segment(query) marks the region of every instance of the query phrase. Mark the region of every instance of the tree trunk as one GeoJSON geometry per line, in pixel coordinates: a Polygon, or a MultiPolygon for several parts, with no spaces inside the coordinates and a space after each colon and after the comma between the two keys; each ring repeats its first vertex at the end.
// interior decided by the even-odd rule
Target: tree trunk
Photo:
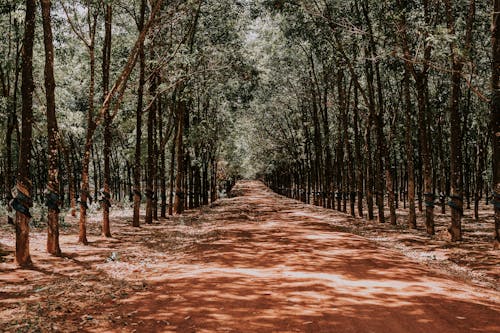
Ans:
{"type": "MultiPolygon", "coordinates": [[[[157,108],[157,104],[153,101],[148,111],[147,134],[147,148],[148,152],[147,163],[147,170],[146,199],[146,210],[145,223],[152,224],[153,216],[153,202],[155,194],[154,190],[155,168],[155,160],[154,137],[155,127],[154,125],[156,116],[157,108]]],[[[157,79],[155,76],[151,81],[150,86],[150,95],[154,97],[156,93],[157,79]]]]}
{"type": "Polygon", "coordinates": [[[184,187],[184,155],[183,136],[184,132],[185,110],[186,105],[184,101],[178,101],[177,118],[177,124],[176,145],[176,149],[177,171],[175,181],[175,189],[174,212],[176,214],[181,214],[184,210],[184,202],[185,198],[184,187]]]}
{"type": "MultiPolygon", "coordinates": [[[[86,235],[86,221],[88,205],[87,204],[90,194],[89,192],[90,188],[89,169],[92,147],[92,140],[93,128],[96,126],[93,120],[94,106],[95,71],[95,59],[94,46],[89,47],[90,63],[90,76],[88,102],[89,106],[87,117],[87,128],[86,141],[84,153],[84,157],[82,163],[81,186],[80,207],[79,230],[79,242],[87,246],[88,242],[86,235]]],[[[94,176],[96,171],[94,166],[94,176]]],[[[98,184],[94,184],[95,187],[98,184]]]]}
{"type": "Polygon", "coordinates": [[[48,167],[47,188],[45,196],[48,209],[48,223],[47,252],[58,256],[62,253],[59,244],[59,227],[60,197],[59,193],[60,189],[59,182],[58,130],[56,116],[55,97],[54,62],[54,52],[51,22],[51,0],[41,0],[43,30],[45,54],[45,67],[44,74],[45,78],[46,108],[47,127],[48,143],[48,167]]]}
{"type": "MultiPolygon", "coordinates": [[[[87,124],[84,157],[82,161],[81,187],[80,206],[79,231],[79,243],[86,245],[88,244],[86,233],[87,201],[90,195],[89,191],[90,189],[89,168],[91,155],[91,151],[94,153],[92,137],[96,127],[96,124],[94,120],[94,106],[95,84],[95,29],[97,22],[97,13],[91,18],[90,9],[89,7],[88,20],[89,22],[93,18],[93,23],[89,23],[89,29],[90,42],[87,46],[90,60],[90,76],[88,98],[88,103],[87,124]]],[[[96,175],[95,164],[94,166],[94,176],[96,175]]],[[[94,180],[94,186],[97,186],[95,178],[94,180]]]]}
{"type": "Polygon", "coordinates": [[[492,25],[492,54],[493,58],[492,71],[492,93],[490,119],[490,126],[492,142],[492,188],[494,199],[494,210],[495,216],[494,237],[497,248],[500,244],[500,159],[500,0],[494,0],[494,5],[492,25]]]}
{"type": "Polygon", "coordinates": [[[482,135],[484,134],[478,132],[477,134],[479,138],[476,147],[476,171],[475,180],[476,186],[475,184],[474,213],[474,217],[477,222],[479,219],[479,204],[481,199],[481,195],[483,191],[483,174],[485,167],[484,159],[485,149],[487,145],[487,140],[482,139],[482,135]]]}
{"type": "MultiPolygon", "coordinates": [[[[111,117],[110,117],[109,108],[104,115],[104,150],[103,148],[104,168],[103,187],[101,195],[101,203],[103,212],[102,229],[102,235],[106,237],[111,237],[109,214],[111,203],[110,185],[111,181],[110,157],[112,141],[111,126],[111,117]]],[[[105,10],[105,35],[103,49],[102,71],[103,101],[109,92],[110,68],[112,28],[112,10],[111,5],[107,4],[105,10]]]]}
{"type": "Polygon", "coordinates": [[[17,185],[18,194],[13,200],[12,205],[16,212],[16,243],[15,258],[18,265],[22,267],[32,266],[29,248],[29,220],[31,216],[28,209],[32,206],[31,192],[32,194],[32,186],[30,178],[30,172],[32,141],[33,103],[33,92],[34,88],[33,79],[33,67],[32,63],[33,53],[33,44],[35,29],[35,19],[36,5],[34,0],[26,0],[25,29],[23,42],[22,65],[22,83],[21,87],[22,97],[22,123],[18,170],[17,185]]]}
{"type": "Polygon", "coordinates": [[[169,195],[169,204],[168,213],[170,216],[173,215],[173,207],[174,187],[174,178],[175,164],[175,160],[176,154],[175,156],[176,146],[176,137],[174,137],[172,141],[171,154],[170,168],[169,179],[170,188],[169,195]]]}
{"type": "Polygon", "coordinates": [[[357,197],[357,208],[359,217],[363,217],[363,164],[361,152],[361,137],[359,131],[359,122],[358,95],[358,89],[359,88],[355,87],[354,94],[354,136],[356,163],[356,179],[357,187],[356,185],[357,197]]]}
{"type": "MultiPolygon", "coordinates": [[[[160,146],[160,151],[158,152],[159,156],[159,166],[160,188],[160,196],[161,200],[160,207],[160,218],[166,218],[167,208],[166,185],[166,159],[165,146],[160,146]]],[[[159,141],[163,142],[164,139],[163,134],[163,118],[160,113],[158,117],[158,121],[159,141]]],[[[166,108],[169,105],[165,105],[166,108]]]]}
{"type": "MultiPolygon", "coordinates": [[[[451,96],[450,97],[450,121],[451,125],[450,132],[451,137],[450,154],[450,179],[451,187],[450,200],[449,204],[452,209],[452,213],[451,224],[448,229],[452,241],[458,241],[462,240],[462,235],[461,220],[463,213],[463,186],[462,153],[462,116],[460,108],[461,86],[461,72],[463,65],[463,60],[460,55],[456,53],[456,44],[452,40],[450,47],[452,54],[451,96]]],[[[473,25],[475,13],[475,0],[470,0],[469,12],[466,30],[466,35],[465,48],[470,52],[473,25]]],[[[453,0],[446,0],[445,3],[448,28],[451,34],[455,34],[455,22],[453,10],[453,0]]]]}
{"type": "Polygon", "coordinates": [[[432,181],[431,156],[431,149],[428,140],[428,132],[427,128],[428,126],[427,111],[425,99],[425,90],[426,88],[425,77],[423,73],[418,73],[416,81],[417,91],[418,96],[417,99],[419,112],[418,113],[418,119],[419,137],[422,162],[423,189],[424,193],[425,211],[425,219],[426,231],[429,235],[433,235],[435,233],[434,228],[434,212],[433,214],[435,196],[433,192],[432,181]]]}
{"type": "Polygon", "coordinates": [[[416,224],[415,197],[415,184],[414,161],[414,151],[412,137],[412,110],[409,79],[410,80],[409,74],[407,69],[405,69],[404,80],[403,84],[406,118],[405,116],[406,142],[407,173],[408,175],[408,203],[409,209],[407,222],[410,229],[416,229],[417,225],[416,224]]]}
{"type": "MultiPolygon", "coordinates": [[[[135,147],[134,170],[134,208],[133,221],[132,225],[135,227],[140,227],[140,208],[142,195],[141,194],[141,147],[142,125],[142,117],[143,101],[145,78],[145,62],[144,41],[139,46],[139,83],[137,93],[136,122],[136,143],[135,147]]],[[[146,0],[141,0],[141,12],[138,27],[139,31],[143,30],[146,6],[146,0]]]]}

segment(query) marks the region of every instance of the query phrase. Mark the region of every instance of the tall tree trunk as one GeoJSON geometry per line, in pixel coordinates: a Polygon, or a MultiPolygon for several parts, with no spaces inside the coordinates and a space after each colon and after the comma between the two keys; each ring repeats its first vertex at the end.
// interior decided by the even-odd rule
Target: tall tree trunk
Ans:
{"type": "Polygon", "coordinates": [[[60,189],[59,180],[58,131],[56,115],[55,98],[54,61],[54,52],[51,22],[51,0],[41,0],[43,30],[45,54],[45,70],[44,68],[46,101],[47,106],[46,111],[48,143],[48,165],[47,188],[45,196],[48,209],[48,224],[47,251],[51,254],[59,256],[61,253],[59,242],[59,227],[60,197],[59,193],[60,189]]]}
{"type": "MultiPolygon", "coordinates": [[[[167,208],[166,185],[166,160],[165,145],[161,145],[159,152],[159,166],[160,188],[160,196],[161,200],[160,207],[160,218],[166,218],[167,208]]],[[[158,117],[158,123],[159,140],[162,144],[164,140],[163,133],[163,118],[160,113],[158,117]]],[[[169,107],[166,104],[165,107],[169,107]]]]}
{"type": "Polygon", "coordinates": [[[494,210],[495,216],[494,237],[497,248],[500,244],[500,159],[500,0],[494,0],[494,4],[492,26],[492,54],[493,58],[492,71],[492,93],[490,119],[490,127],[492,142],[492,188],[494,199],[494,210]]]}
{"type": "Polygon", "coordinates": [[[359,120],[358,97],[358,89],[359,88],[355,87],[354,94],[354,136],[356,163],[356,179],[357,203],[358,217],[363,217],[363,164],[361,152],[361,137],[359,131],[359,126],[360,120],[359,120]]]}
{"type": "Polygon", "coordinates": [[[332,171],[332,154],[330,140],[330,128],[328,116],[328,76],[325,71],[324,84],[325,86],[323,94],[322,122],[323,126],[324,146],[325,153],[324,170],[323,178],[324,180],[323,195],[324,203],[324,207],[331,208],[331,200],[330,200],[332,189],[332,181],[331,177],[332,171]]]}
{"type": "MultiPolygon", "coordinates": [[[[448,229],[452,241],[458,241],[462,240],[462,235],[461,220],[463,213],[463,181],[462,158],[462,116],[460,108],[461,86],[461,72],[463,65],[463,60],[460,55],[456,53],[456,46],[455,42],[451,42],[450,47],[452,54],[452,67],[451,84],[450,107],[449,106],[451,128],[450,129],[451,140],[450,151],[450,183],[451,187],[450,200],[449,204],[452,209],[452,213],[451,224],[448,229]]],[[[466,31],[466,49],[470,51],[473,24],[475,13],[475,0],[470,0],[469,12],[466,31]]],[[[453,7],[453,0],[446,0],[445,3],[448,28],[451,34],[455,35],[455,23],[453,7]]]]}
{"type": "MultiPolygon", "coordinates": [[[[157,109],[157,104],[153,101],[148,111],[147,134],[147,149],[148,153],[147,162],[147,172],[146,197],[146,211],[145,222],[148,224],[152,224],[153,216],[153,204],[155,193],[154,189],[155,173],[155,150],[154,146],[155,144],[154,139],[155,125],[155,121],[157,109]]],[[[150,84],[150,95],[154,97],[156,93],[157,79],[156,77],[153,77],[150,84]]]]}
{"type": "Polygon", "coordinates": [[[22,65],[22,83],[21,87],[22,97],[22,124],[18,171],[17,182],[17,188],[18,194],[13,200],[12,205],[16,212],[16,243],[15,258],[18,265],[22,267],[30,266],[32,263],[29,248],[29,220],[31,216],[28,209],[32,206],[32,186],[30,178],[30,172],[32,141],[33,101],[33,92],[34,88],[33,79],[33,67],[32,63],[33,53],[33,44],[35,29],[35,19],[36,5],[34,0],[26,0],[25,29],[23,42],[22,65]]]}
{"type": "Polygon", "coordinates": [[[425,207],[425,219],[426,231],[429,235],[433,235],[435,233],[434,226],[434,204],[435,196],[433,192],[432,181],[431,156],[431,148],[428,139],[428,121],[425,97],[426,83],[425,74],[418,72],[416,81],[417,91],[417,100],[419,112],[418,113],[418,120],[419,136],[422,164],[423,187],[425,207]]]}
{"type": "MultiPolygon", "coordinates": [[[[86,233],[87,204],[90,194],[90,189],[89,182],[90,184],[89,170],[92,148],[92,134],[95,124],[93,120],[94,106],[95,67],[95,61],[94,46],[89,47],[90,61],[90,76],[88,102],[87,127],[86,142],[82,164],[81,183],[80,207],[79,230],[79,243],[86,245],[88,244],[86,233]]],[[[95,166],[94,168],[94,174],[96,173],[95,166]]],[[[98,184],[94,184],[95,187],[98,184]]]]}
{"type": "MultiPolygon", "coordinates": [[[[109,213],[111,202],[110,186],[111,180],[110,157],[112,141],[111,126],[111,118],[109,108],[104,115],[104,147],[103,151],[104,165],[103,189],[101,195],[101,201],[103,213],[102,228],[102,235],[106,237],[111,237],[109,213]]],[[[111,46],[112,32],[112,8],[110,4],[107,4],[105,8],[105,35],[103,49],[102,72],[103,98],[103,103],[109,91],[110,71],[111,46]]]]}
{"type": "MultiPolygon", "coordinates": [[[[87,209],[87,201],[90,195],[90,185],[89,168],[91,156],[91,151],[93,154],[93,144],[92,137],[96,127],[96,124],[94,120],[94,107],[95,85],[95,38],[97,19],[97,12],[92,16],[90,13],[91,8],[88,8],[88,12],[89,34],[90,40],[87,45],[90,61],[90,76],[88,98],[88,103],[87,124],[84,157],[82,162],[81,185],[80,207],[79,230],[79,243],[86,245],[88,244],[86,229],[87,209]]],[[[94,164],[94,177],[96,174],[96,169],[94,164]]],[[[95,178],[94,180],[94,186],[97,186],[95,178]]]]}
{"type": "Polygon", "coordinates": [[[184,174],[185,170],[184,165],[184,151],[183,138],[184,132],[185,110],[186,106],[184,101],[180,100],[177,107],[177,132],[175,140],[176,140],[175,148],[176,148],[177,171],[175,181],[175,189],[174,212],[176,214],[181,214],[184,210],[184,202],[185,198],[184,187],[184,174]]]}
{"type": "MultiPolygon", "coordinates": [[[[142,117],[143,101],[145,78],[145,62],[144,41],[139,46],[139,83],[137,93],[136,122],[136,136],[134,166],[134,206],[133,221],[132,225],[135,227],[140,227],[140,208],[142,195],[141,194],[141,148],[142,126],[142,117]]],[[[146,0],[141,0],[141,11],[138,26],[139,31],[143,31],[146,7],[146,0]]]]}
{"type": "Polygon", "coordinates": [[[406,141],[405,139],[406,147],[407,170],[408,180],[408,204],[409,208],[407,221],[410,229],[416,229],[417,225],[416,224],[415,197],[415,183],[414,160],[414,152],[412,134],[412,110],[410,90],[410,76],[407,69],[405,68],[403,87],[403,91],[405,104],[405,119],[406,141]]]}
{"type": "Polygon", "coordinates": [[[345,109],[341,111],[342,115],[343,131],[342,135],[347,154],[347,168],[348,170],[346,174],[348,179],[346,189],[349,193],[350,209],[350,215],[355,217],[355,201],[356,197],[355,188],[355,175],[352,150],[351,144],[349,141],[349,137],[348,133],[349,127],[349,112],[350,98],[351,91],[349,87],[349,92],[346,97],[345,105],[345,109]]]}
{"type": "Polygon", "coordinates": [[[170,166],[169,179],[169,184],[170,188],[169,193],[169,204],[168,213],[170,216],[173,215],[173,207],[174,185],[174,178],[175,164],[175,160],[176,154],[175,156],[176,146],[176,138],[175,135],[172,141],[171,154],[170,166]]]}
{"type": "Polygon", "coordinates": [[[483,174],[485,167],[484,159],[485,151],[487,144],[487,140],[483,140],[483,134],[478,131],[477,136],[478,136],[478,140],[476,144],[476,171],[475,180],[476,186],[475,184],[474,213],[474,217],[477,222],[479,219],[479,205],[481,198],[483,190],[483,174]]]}

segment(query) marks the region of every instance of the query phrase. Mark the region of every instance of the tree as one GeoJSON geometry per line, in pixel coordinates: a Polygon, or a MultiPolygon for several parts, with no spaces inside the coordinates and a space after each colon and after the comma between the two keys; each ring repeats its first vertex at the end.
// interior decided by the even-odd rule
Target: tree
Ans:
{"type": "Polygon", "coordinates": [[[22,119],[21,136],[17,182],[17,195],[13,200],[12,205],[16,212],[16,247],[15,256],[17,264],[23,267],[32,265],[29,248],[29,220],[31,217],[29,209],[32,205],[32,184],[30,175],[32,140],[33,114],[33,92],[34,88],[33,79],[33,50],[35,27],[35,19],[36,5],[34,0],[26,0],[25,28],[23,41],[22,64],[22,83],[21,87],[22,97],[22,119]]]}
{"type": "Polygon", "coordinates": [[[492,37],[492,54],[493,58],[492,67],[492,98],[491,103],[490,126],[493,150],[492,155],[492,187],[494,198],[494,210],[495,216],[494,237],[497,247],[500,242],[500,167],[499,169],[500,161],[500,1],[494,0],[492,26],[491,25],[492,37]]]}
{"type": "MultiPolygon", "coordinates": [[[[111,204],[111,198],[110,189],[111,181],[110,158],[112,142],[111,125],[111,116],[109,110],[106,110],[104,117],[104,146],[103,150],[104,166],[103,188],[101,193],[102,197],[101,200],[103,213],[102,228],[102,234],[106,237],[111,237],[110,223],[109,218],[109,212],[111,204]]],[[[102,101],[103,103],[109,92],[110,70],[112,35],[112,6],[108,2],[105,6],[105,12],[104,16],[105,20],[105,33],[102,56],[102,80],[103,96],[102,101]]]]}
{"type": "MultiPolygon", "coordinates": [[[[453,40],[450,44],[452,59],[452,69],[450,103],[450,118],[451,140],[450,154],[451,174],[451,192],[450,196],[451,200],[449,204],[452,209],[452,215],[451,224],[448,230],[451,235],[452,242],[462,240],[461,219],[463,212],[463,200],[462,139],[463,135],[461,126],[462,122],[462,117],[460,109],[461,85],[461,73],[463,66],[463,59],[458,53],[456,44],[453,40]]],[[[475,0],[470,0],[468,20],[467,22],[465,47],[470,54],[472,32],[475,13],[475,0]]],[[[453,6],[453,1],[447,0],[445,3],[448,28],[451,34],[455,35],[455,24],[453,6]]]]}
{"type": "Polygon", "coordinates": [[[61,255],[61,250],[59,244],[59,214],[60,210],[59,179],[59,156],[58,152],[59,146],[59,138],[56,114],[55,96],[54,61],[54,52],[51,22],[51,0],[41,0],[43,29],[44,35],[45,59],[45,77],[46,109],[48,142],[48,171],[46,197],[48,212],[48,226],[47,249],[48,252],[55,255],[61,255]]]}
{"type": "MultiPolygon", "coordinates": [[[[141,194],[141,148],[142,126],[142,116],[145,79],[145,60],[144,41],[139,46],[138,54],[139,52],[139,82],[137,90],[136,122],[136,136],[135,147],[134,170],[134,204],[133,227],[140,227],[140,207],[142,195],[141,194]]],[[[146,6],[146,0],[141,0],[140,15],[137,25],[138,30],[141,31],[144,29],[144,25],[146,6]]]]}

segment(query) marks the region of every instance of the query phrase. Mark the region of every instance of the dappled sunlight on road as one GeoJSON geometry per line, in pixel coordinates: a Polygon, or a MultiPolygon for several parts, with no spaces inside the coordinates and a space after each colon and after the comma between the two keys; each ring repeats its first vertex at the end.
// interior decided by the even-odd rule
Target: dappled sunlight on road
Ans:
{"type": "MultiPolygon", "coordinates": [[[[12,263],[5,262],[0,265],[0,314],[6,318],[30,318],[40,321],[46,317],[67,331],[78,332],[378,332],[440,332],[500,332],[500,297],[492,290],[477,288],[439,272],[398,252],[380,246],[368,239],[345,232],[338,225],[347,217],[332,210],[324,214],[318,208],[276,195],[259,182],[239,182],[236,189],[241,196],[217,201],[208,207],[137,228],[130,227],[130,219],[126,213],[113,220],[113,238],[102,238],[96,225],[89,246],[76,245],[76,234],[68,233],[61,236],[64,254],[62,258],[52,257],[39,250],[32,254],[36,265],[30,270],[19,269],[12,263]]],[[[43,248],[44,243],[39,233],[33,237],[34,247],[43,248]]]]}
{"type": "Polygon", "coordinates": [[[123,301],[124,313],[135,311],[132,320],[141,323],[138,331],[218,332],[222,331],[245,332],[294,332],[472,332],[500,332],[499,316],[500,308],[497,297],[485,291],[478,291],[467,285],[431,271],[396,252],[380,248],[363,238],[337,231],[318,215],[309,213],[304,205],[276,196],[257,182],[239,183],[243,196],[222,201],[206,212],[210,221],[218,221],[218,238],[193,244],[184,260],[169,263],[163,275],[158,277],[150,288],[123,301]]]}

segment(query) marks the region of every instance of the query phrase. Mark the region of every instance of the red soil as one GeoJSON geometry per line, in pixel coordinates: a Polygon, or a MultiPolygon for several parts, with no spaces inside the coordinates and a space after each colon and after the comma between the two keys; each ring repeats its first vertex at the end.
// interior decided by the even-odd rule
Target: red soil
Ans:
{"type": "MultiPolygon", "coordinates": [[[[138,332],[459,332],[500,332],[500,298],[496,291],[477,287],[446,274],[433,270],[401,253],[381,246],[363,237],[340,231],[334,225],[347,219],[344,215],[330,211],[324,216],[317,209],[276,195],[257,182],[239,182],[237,189],[242,195],[236,198],[221,200],[209,208],[154,225],[134,230],[126,219],[113,220],[114,239],[109,240],[99,238],[87,247],[74,245],[74,233],[62,236],[62,246],[67,258],[53,258],[37,251],[33,258],[37,266],[33,271],[16,269],[9,259],[0,265],[0,331],[37,331],[138,332]]],[[[32,242],[37,246],[44,247],[39,234],[32,242]]],[[[10,239],[2,236],[0,244],[3,248],[10,239]]]]}

